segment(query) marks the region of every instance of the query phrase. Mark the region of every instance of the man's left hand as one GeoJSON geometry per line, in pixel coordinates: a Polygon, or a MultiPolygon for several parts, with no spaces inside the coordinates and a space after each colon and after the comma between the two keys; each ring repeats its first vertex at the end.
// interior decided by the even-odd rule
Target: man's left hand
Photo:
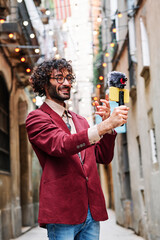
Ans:
{"type": "Polygon", "coordinates": [[[109,97],[110,96],[106,95],[106,99],[100,99],[100,102],[104,105],[99,105],[98,101],[95,102],[96,110],[95,114],[97,114],[102,117],[102,121],[103,121],[109,117],[110,117],[111,110],[110,107],[109,101],[109,97]]]}

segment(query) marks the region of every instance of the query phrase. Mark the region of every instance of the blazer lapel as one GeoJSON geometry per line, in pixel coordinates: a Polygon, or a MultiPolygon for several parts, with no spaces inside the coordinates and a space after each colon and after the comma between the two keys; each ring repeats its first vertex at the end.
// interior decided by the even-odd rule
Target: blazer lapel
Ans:
{"type": "Polygon", "coordinates": [[[60,116],[52,109],[45,103],[44,102],[40,108],[41,110],[45,112],[49,115],[50,115],[50,116],[54,121],[58,127],[59,127],[69,134],[71,134],[67,126],[60,116]]]}

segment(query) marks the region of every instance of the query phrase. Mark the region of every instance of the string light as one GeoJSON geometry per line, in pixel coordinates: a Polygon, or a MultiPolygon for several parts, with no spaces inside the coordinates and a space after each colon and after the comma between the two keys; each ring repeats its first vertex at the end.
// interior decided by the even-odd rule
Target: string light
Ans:
{"type": "Polygon", "coordinates": [[[29,22],[28,24],[28,21],[23,21],[23,25],[26,26],[28,26],[29,22]]]}
{"type": "Polygon", "coordinates": [[[112,42],[111,44],[110,42],[110,46],[113,47],[116,45],[112,42]]]}
{"type": "Polygon", "coordinates": [[[25,62],[26,61],[25,57],[21,57],[21,62],[25,62]]]}
{"type": "Polygon", "coordinates": [[[55,56],[56,59],[59,59],[60,57],[59,53],[58,55],[57,53],[55,56]]]}
{"type": "MultiPolygon", "coordinates": [[[[116,15],[120,18],[123,16],[122,13],[122,12],[118,11],[117,11],[116,15]]],[[[30,37],[33,38],[35,37],[35,34],[31,34],[30,37]]],[[[23,2],[23,0],[17,0],[18,4],[19,3],[23,2]]],[[[99,34],[98,33],[98,31],[94,31],[95,35],[99,34]]],[[[108,57],[109,57],[109,53],[106,53],[105,56],[108,57]]],[[[116,28],[113,30],[112,29],[113,33],[115,31],[116,32],[117,31],[116,28]]],[[[101,19],[102,20],[98,15],[97,21],[101,19]]],[[[132,8],[134,9],[132,9],[130,10],[135,11],[136,8],[132,8]]],[[[123,11],[123,13],[128,11],[128,9],[124,11],[123,11]]],[[[9,35],[13,37],[9,37],[11,38],[15,37],[13,36],[15,35],[9,35]]],[[[3,19],[2,19],[3,21],[2,22],[6,21],[3,19]]],[[[48,11],[50,10],[46,10],[46,12],[48,11]]],[[[0,18],[0,22],[1,24],[1,20],[0,18]]],[[[26,22],[27,25],[27,21],[23,21],[26,22]]],[[[57,51],[57,50],[58,49],[54,50],[57,51]]],[[[47,13],[46,14],[47,16],[47,13]]]]}
{"type": "Polygon", "coordinates": [[[116,33],[117,31],[116,27],[115,29],[114,27],[112,30],[113,33],[116,33]]]}
{"type": "Polygon", "coordinates": [[[35,34],[33,33],[31,33],[30,36],[31,39],[35,38],[35,34]]]}
{"type": "Polygon", "coordinates": [[[99,89],[101,88],[101,85],[99,84],[98,83],[96,87],[99,89]]]}
{"type": "Polygon", "coordinates": [[[27,73],[30,73],[31,71],[30,67],[29,69],[28,67],[26,70],[27,73]]]}
{"type": "Polygon", "coordinates": [[[94,30],[93,33],[93,35],[97,35],[98,33],[98,31],[94,30]]]}
{"type": "Polygon", "coordinates": [[[36,98],[33,98],[32,101],[34,103],[36,103],[36,98]]]}
{"type": "Polygon", "coordinates": [[[49,35],[52,36],[53,36],[53,31],[51,30],[49,30],[49,35]]]}
{"type": "Polygon", "coordinates": [[[102,80],[105,78],[103,76],[99,76],[99,80],[103,81],[102,80]]]}
{"type": "Polygon", "coordinates": [[[118,12],[117,14],[119,18],[123,18],[121,17],[123,16],[121,12],[118,12]]]}
{"type": "Polygon", "coordinates": [[[105,67],[107,66],[107,63],[103,63],[102,66],[105,67]]]}
{"type": "Polygon", "coordinates": [[[20,48],[16,47],[18,48],[15,48],[15,52],[18,52],[16,53],[20,52],[20,48]]]}
{"type": "Polygon", "coordinates": [[[53,47],[53,51],[56,52],[57,51],[57,47],[53,47]]]}
{"type": "Polygon", "coordinates": [[[5,19],[1,18],[0,17],[0,22],[2,25],[5,21],[5,19]]]}
{"type": "MultiPolygon", "coordinates": [[[[137,10],[137,8],[138,10],[140,6],[138,5],[134,7],[134,5],[132,8],[126,9],[122,11],[118,11],[118,10],[112,14],[106,15],[108,16],[103,17],[103,20],[106,20],[115,18],[115,16],[118,16],[118,18],[122,18],[123,16],[122,12],[123,13],[124,13],[128,14],[128,12],[131,12],[129,14],[133,13],[131,14],[134,14],[137,10]]],[[[106,10],[110,13],[111,13],[111,9],[104,8],[106,9],[104,10],[106,10]]]]}
{"type": "Polygon", "coordinates": [[[95,101],[99,100],[98,99],[98,97],[96,96],[92,99],[95,101]]]}
{"type": "MultiPolygon", "coordinates": [[[[102,44],[106,45],[105,50],[103,52],[106,57],[109,57],[110,55],[110,53],[106,51],[109,51],[111,46],[113,47],[113,45],[109,42],[105,42],[102,44]]],[[[122,42],[124,42],[128,39],[126,38],[122,39],[121,39],[113,43],[114,45],[114,46],[119,43],[122,42]]],[[[93,46],[100,46],[97,44],[95,45],[93,46]]]]}
{"type": "Polygon", "coordinates": [[[110,54],[107,52],[105,54],[106,57],[109,57],[110,54]]]}
{"type": "Polygon", "coordinates": [[[8,38],[13,38],[14,36],[13,32],[12,34],[11,32],[8,36],[10,37],[8,38]]]}
{"type": "Polygon", "coordinates": [[[49,16],[51,12],[49,12],[51,11],[47,9],[45,13],[48,17],[49,16]]]}
{"type": "Polygon", "coordinates": [[[99,15],[97,18],[97,22],[100,22],[98,23],[102,22],[102,19],[99,15]]]}
{"type": "Polygon", "coordinates": [[[35,53],[39,53],[40,51],[41,50],[37,48],[33,51],[35,51],[35,53]]]}

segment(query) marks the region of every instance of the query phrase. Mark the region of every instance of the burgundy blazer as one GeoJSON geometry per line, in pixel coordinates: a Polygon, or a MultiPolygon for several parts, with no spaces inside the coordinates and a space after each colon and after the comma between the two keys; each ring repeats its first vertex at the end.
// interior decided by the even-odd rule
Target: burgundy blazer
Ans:
{"type": "Polygon", "coordinates": [[[113,157],[115,135],[105,134],[101,140],[92,146],[88,139],[88,131],[89,126],[86,120],[82,117],[70,111],[71,115],[76,128],[77,133],[72,135],[61,117],[55,112],[45,103],[40,108],[33,111],[27,116],[26,125],[29,139],[38,158],[43,170],[41,178],[40,188],[39,209],[39,216],[38,220],[40,226],[44,226],[48,223],[71,224],[79,224],[85,221],[87,216],[88,205],[89,203],[91,214],[94,220],[99,221],[106,220],[108,217],[105,205],[105,202],[100,183],[99,175],[97,169],[97,163],[109,164],[113,157]],[[82,165],[80,159],[79,159],[78,152],[81,152],[83,163],[82,165]]]}

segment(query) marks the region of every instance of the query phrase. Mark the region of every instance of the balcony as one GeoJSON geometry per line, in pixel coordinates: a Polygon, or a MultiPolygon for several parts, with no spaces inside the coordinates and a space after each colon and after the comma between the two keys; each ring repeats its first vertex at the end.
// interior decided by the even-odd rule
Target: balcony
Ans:
{"type": "MultiPolygon", "coordinates": [[[[2,48],[3,54],[7,59],[11,65],[15,70],[17,77],[17,87],[24,87],[26,86],[28,82],[27,81],[29,74],[26,70],[28,69],[32,69],[40,56],[38,52],[37,54],[34,49],[39,48],[39,45],[38,40],[36,36],[36,33],[33,27],[24,1],[20,4],[17,4],[17,15],[9,17],[10,21],[6,21],[2,24],[0,24],[0,47],[2,48]],[[23,22],[26,21],[27,19],[27,26],[24,25],[23,22]],[[21,60],[22,56],[24,59],[23,63],[21,60]],[[9,36],[12,35],[12,37],[9,36]],[[32,35],[33,37],[30,36],[32,35]]],[[[6,0],[5,3],[7,2],[6,0]]]]}
{"type": "Polygon", "coordinates": [[[9,0],[0,0],[0,18],[5,19],[6,19],[6,16],[9,15],[10,12],[9,7],[9,0]]]}

